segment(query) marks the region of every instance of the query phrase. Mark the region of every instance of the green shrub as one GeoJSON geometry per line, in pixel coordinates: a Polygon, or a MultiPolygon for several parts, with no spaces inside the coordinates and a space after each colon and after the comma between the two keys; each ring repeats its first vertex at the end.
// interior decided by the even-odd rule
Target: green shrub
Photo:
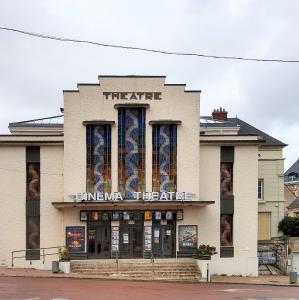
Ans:
{"type": "Polygon", "coordinates": [[[289,217],[287,216],[279,222],[278,228],[280,232],[283,232],[283,234],[288,236],[295,237],[299,237],[299,217],[289,217]]]}
{"type": "Polygon", "coordinates": [[[194,251],[194,256],[197,258],[203,256],[209,256],[217,254],[216,249],[216,247],[208,245],[202,244],[194,251]]]}

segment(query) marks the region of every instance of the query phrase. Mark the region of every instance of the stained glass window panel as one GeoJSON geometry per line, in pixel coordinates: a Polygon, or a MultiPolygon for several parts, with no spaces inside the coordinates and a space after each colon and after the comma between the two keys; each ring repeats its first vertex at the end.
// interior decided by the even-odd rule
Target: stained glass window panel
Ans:
{"type": "Polygon", "coordinates": [[[86,138],[87,152],[87,179],[86,183],[87,187],[87,192],[111,192],[111,125],[88,125],[87,128],[86,138]]]}
{"type": "Polygon", "coordinates": [[[125,199],[134,199],[135,192],[141,192],[145,191],[145,108],[120,108],[118,112],[118,189],[122,194],[125,199]]]}
{"type": "Polygon", "coordinates": [[[173,124],[165,125],[161,125],[157,124],[153,126],[153,134],[152,139],[153,143],[152,158],[152,190],[155,192],[176,192],[177,178],[177,126],[173,124]]]}

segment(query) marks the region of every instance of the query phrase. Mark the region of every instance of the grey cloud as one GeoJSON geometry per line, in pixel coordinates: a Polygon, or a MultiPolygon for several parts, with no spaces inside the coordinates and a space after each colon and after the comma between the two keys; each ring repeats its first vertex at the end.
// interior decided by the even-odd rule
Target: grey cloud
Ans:
{"type": "MultiPolygon", "coordinates": [[[[76,82],[97,82],[97,74],[166,74],[168,82],[187,83],[187,88],[202,89],[201,114],[210,114],[213,108],[221,106],[227,108],[232,116],[236,115],[289,144],[285,152],[287,166],[297,159],[299,146],[293,135],[299,125],[296,114],[298,110],[298,83],[299,64],[256,63],[167,56],[82,45],[69,44],[26,37],[11,33],[0,32],[0,103],[1,107],[0,124],[0,131],[5,133],[8,122],[57,114],[63,102],[61,90],[76,88],[76,82]]],[[[202,1],[198,0],[178,1],[95,1],[54,0],[36,1],[32,0],[22,1],[13,1],[2,2],[0,14],[1,25],[21,28],[25,30],[54,35],[112,43],[161,49],[221,55],[250,56],[298,59],[299,42],[294,35],[298,30],[298,22],[299,4],[297,0],[285,2],[269,0],[262,1],[254,0],[202,1]]]]}

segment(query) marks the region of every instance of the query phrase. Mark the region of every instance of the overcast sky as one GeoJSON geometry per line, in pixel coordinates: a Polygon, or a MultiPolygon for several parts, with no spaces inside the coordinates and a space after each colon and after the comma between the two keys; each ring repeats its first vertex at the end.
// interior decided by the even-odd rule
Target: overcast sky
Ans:
{"type": "MultiPolygon", "coordinates": [[[[60,114],[59,108],[63,106],[62,89],[75,89],[78,82],[89,83],[96,83],[99,74],[137,75],[166,75],[167,83],[186,83],[188,89],[201,89],[201,115],[209,115],[213,109],[221,106],[227,109],[231,117],[237,116],[288,144],[284,151],[286,170],[299,156],[299,64],[266,63],[218,60],[190,57],[181,57],[161,55],[45,40],[9,32],[0,31],[0,133],[8,133],[7,126],[9,122],[60,114]]],[[[110,43],[159,49],[219,55],[287,59],[299,60],[299,0],[276,1],[272,0],[169,0],[134,1],[49,0],[37,1],[29,0],[0,0],[0,26],[16,28],[45,34],[110,43]]]]}

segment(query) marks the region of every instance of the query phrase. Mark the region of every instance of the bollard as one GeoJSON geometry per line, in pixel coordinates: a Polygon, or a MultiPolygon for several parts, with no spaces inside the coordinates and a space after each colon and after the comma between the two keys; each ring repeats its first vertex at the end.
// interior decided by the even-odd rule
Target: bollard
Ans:
{"type": "Polygon", "coordinates": [[[57,261],[52,261],[52,272],[55,273],[59,273],[59,262],[57,261]]]}
{"type": "Polygon", "coordinates": [[[290,284],[296,284],[297,282],[297,272],[290,272],[290,284]]]}

